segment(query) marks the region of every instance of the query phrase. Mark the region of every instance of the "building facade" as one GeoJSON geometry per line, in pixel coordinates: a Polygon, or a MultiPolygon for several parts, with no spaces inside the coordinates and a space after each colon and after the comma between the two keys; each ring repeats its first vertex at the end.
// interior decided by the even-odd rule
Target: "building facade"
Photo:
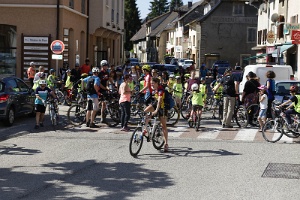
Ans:
{"type": "Polygon", "coordinates": [[[123,43],[124,21],[124,0],[111,1],[103,0],[99,1],[93,0],[34,0],[2,0],[0,4],[0,73],[13,74],[26,80],[26,71],[31,61],[35,62],[37,66],[43,65],[46,69],[46,72],[51,68],[57,69],[62,66],[64,62],[69,64],[70,68],[74,67],[76,63],[82,65],[88,56],[94,66],[99,65],[101,59],[106,59],[112,64],[121,64],[123,61],[123,43]],[[55,40],[62,40],[66,48],[58,60],[52,58],[53,53],[50,48],[51,43],[55,40]]]}

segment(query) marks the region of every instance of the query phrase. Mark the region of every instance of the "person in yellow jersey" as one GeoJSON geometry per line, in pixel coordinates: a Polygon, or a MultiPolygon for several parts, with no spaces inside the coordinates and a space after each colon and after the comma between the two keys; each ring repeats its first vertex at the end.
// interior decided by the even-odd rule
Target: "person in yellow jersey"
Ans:
{"type": "Polygon", "coordinates": [[[290,85],[290,90],[291,98],[287,101],[286,101],[277,107],[282,107],[286,105],[290,105],[286,108],[285,115],[286,113],[286,119],[288,123],[288,127],[286,127],[290,130],[292,130],[292,124],[291,115],[294,114],[300,114],[300,97],[299,90],[298,86],[294,85],[292,85],[291,87],[290,85]]]}
{"type": "Polygon", "coordinates": [[[175,98],[176,104],[177,106],[178,104],[178,108],[181,108],[181,100],[183,93],[183,89],[181,81],[181,77],[180,76],[176,76],[175,79],[176,79],[176,83],[173,86],[173,94],[175,98]]]}
{"type": "Polygon", "coordinates": [[[57,82],[57,77],[55,75],[56,70],[55,69],[51,69],[49,70],[50,74],[47,79],[49,84],[48,83],[48,87],[52,90],[54,90],[57,82]]]}
{"type": "Polygon", "coordinates": [[[212,118],[215,119],[216,119],[215,114],[217,108],[220,102],[222,97],[223,85],[220,85],[218,88],[217,86],[220,81],[221,80],[217,80],[212,89],[212,90],[214,94],[213,110],[213,114],[212,118]]]}
{"type": "Polygon", "coordinates": [[[199,89],[203,96],[203,101],[204,105],[203,105],[205,108],[206,104],[206,100],[208,91],[206,83],[206,79],[205,77],[201,77],[200,82],[199,89]]]}
{"type": "Polygon", "coordinates": [[[68,69],[66,72],[67,72],[67,79],[65,84],[65,88],[68,89],[72,89],[73,85],[73,82],[71,80],[71,70],[68,69]]]}
{"type": "Polygon", "coordinates": [[[167,90],[171,93],[172,93],[173,87],[173,86],[176,82],[174,74],[170,74],[169,77],[168,82],[167,80],[167,85],[169,90],[167,90]]]}
{"type": "Polygon", "coordinates": [[[191,93],[189,97],[188,96],[188,101],[191,97],[192,99],[192,109],[189,120],[190,121],[194,120],[192,118],[192,117],[195,111],[199,110],[199,114],[201,119],[203,104],[203,94],[199,91],[199,87],[197,83],[194,83],[191,87],[192,92],[191,93]]]}

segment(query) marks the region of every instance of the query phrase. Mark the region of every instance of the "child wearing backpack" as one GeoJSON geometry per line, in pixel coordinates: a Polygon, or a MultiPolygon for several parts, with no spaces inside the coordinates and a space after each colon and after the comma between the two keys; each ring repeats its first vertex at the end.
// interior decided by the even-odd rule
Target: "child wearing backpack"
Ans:
{"type": "Polygon", "coordinates": [[[194,111],[195,113],[198,109],[199,110],[199,114],[201,119],[203,104],[203,94],[199,91],[199,87],[197,83],[193,83],[191,87],[192,92],[188,98],[188,102],[192,97],[192,109],[189,120],[187,121],[193,121],[192,116],[193,118],[194,111]]]}

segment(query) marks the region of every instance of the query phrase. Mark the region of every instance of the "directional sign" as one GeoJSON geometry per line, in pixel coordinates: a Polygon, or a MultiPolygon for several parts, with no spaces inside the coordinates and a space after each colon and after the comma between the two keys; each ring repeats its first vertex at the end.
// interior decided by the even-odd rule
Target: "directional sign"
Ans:
{"type": "Polygon", "coordinates": [[[64,51],[65,47],[64,43],[63,42],[59,40],[56,40],[52,42],[50,46],[51,49],[54,54],[60,54],[64,51]]]}

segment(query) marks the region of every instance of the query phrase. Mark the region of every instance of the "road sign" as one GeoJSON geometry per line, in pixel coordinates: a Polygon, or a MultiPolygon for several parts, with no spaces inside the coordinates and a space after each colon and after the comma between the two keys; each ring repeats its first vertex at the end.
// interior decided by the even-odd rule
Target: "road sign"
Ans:
{"type": "Polygon", "coordinates": [[[54,54],[60,54],[64,51],[65,47],[64,43],[63,42],[59,40],[56,40],[52,42],[50,46],[51,49],[54,54]]]}
{"type": "Polygon", "coordinates": [[[61,60],[63,59],[63,56],[60,54],[61,55],[57,54],[52,54],[52,59],[61,60]]]}

